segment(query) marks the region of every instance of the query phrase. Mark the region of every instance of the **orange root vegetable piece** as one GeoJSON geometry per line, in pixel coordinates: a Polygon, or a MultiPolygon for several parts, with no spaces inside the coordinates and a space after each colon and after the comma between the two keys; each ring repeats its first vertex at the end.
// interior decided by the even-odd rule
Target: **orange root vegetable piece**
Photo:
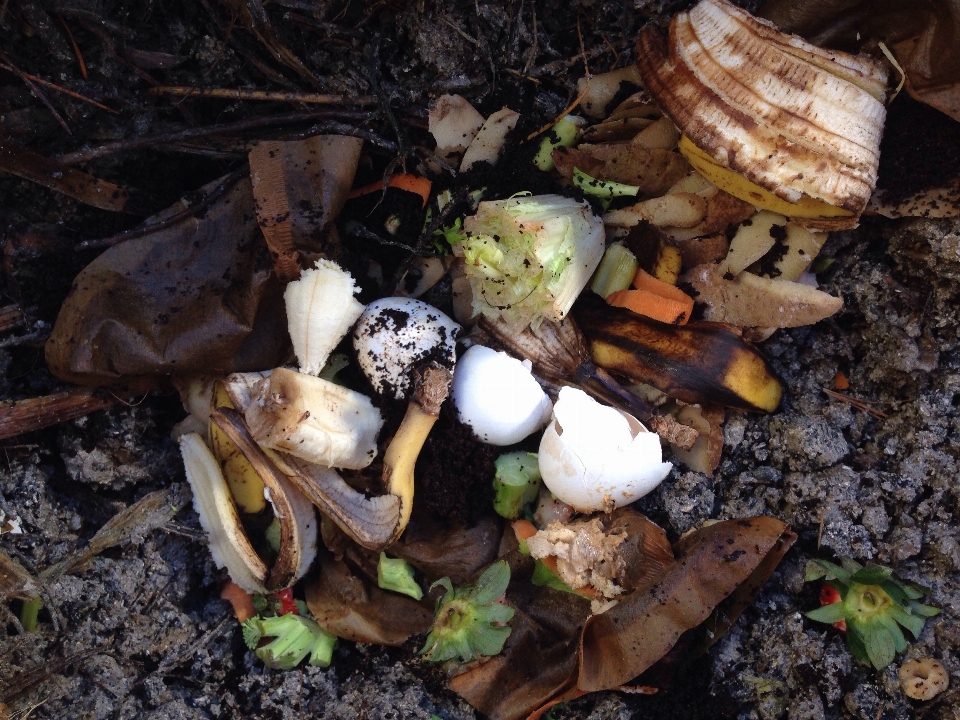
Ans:
{"type": "Polygon", "coordinates": [[[228,601],[232,606],[238,621],[242,623],[258,614],[253,604],[251,595],[231,581],[227,581],[223,587],[221,593],[221,598],[228,601]]]}
{"type": "MultiPolygon", "coordinates": [[[[429,200],[432,184],[428,179],[407,173],[400,173],[389,177],[386,181],[386,187],[392,187],[417,194],[422,198],[422,206],[426,207],[429,200]]],[[[384,181],[379,181],[350,191],[349,199],[353,199],[368,194],[384,190],[384,181]]]]}
{"type": "Polygon", "coordinates": [[[510,524],[511,525],[519,542],[525,540],[536,534],[537,528],[530,521],[523,519],[519,519],[510,524]]]}
{"type": "Polygon", "coordinates": [[[608,304],[619,307],[623,307],[637,313],[668,324],[684,325],[689,321],[693,308],[693,299],[675,286],[658,279],[640,268],[633,279],[634,290],[623,290],[612,293],[606,298],[608,304]]]}

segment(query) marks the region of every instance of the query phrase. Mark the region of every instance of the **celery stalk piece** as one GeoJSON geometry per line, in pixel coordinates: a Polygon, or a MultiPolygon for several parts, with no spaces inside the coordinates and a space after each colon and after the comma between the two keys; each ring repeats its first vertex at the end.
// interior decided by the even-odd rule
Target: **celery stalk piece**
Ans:
{"type": "Polygon", "coordinates": [[[519,517],[524,506],[537,498],[541,482],[537,454],[521,451],[502,454],[495,462],[494,497],[494,510],[503,517],[511,520],[519,517]]]}
{"type": "Polygon", "coordinates": [[[397,558],[388,558],[385,553],[381,551],[377,570],[378,578],[378,586],[382,589],[407,595],[418,601],[423,597],[423,590],[416,582],[413,575],[413,567],[403,559],[397,558]]]}
{"type": "Polygon", "coordinates": [[[537,168],[546,172],[553,170],[555,166],[552,156],[553,150],[558,147],[572,147],[579,141],[583,128],[586,124],[586,120],[581,117],[568,115],[560,119],[545,135],[541,141],[538,151],[533,161],[537,168]]]}
{"type": "Polygon", "coordinates": [[[607,248],[601,261],[589,285],[592,291],[604,298],[617,291],[629,288],[638,269],[639,265],[636,256],[620,243],[614,243],[607,248]]]}
{"type": "Polygon", "coordinates": [[[612,181],[597,179],[574,167],[573,184],[582,190],[585,194],[605,198],[637,196],[639,192],[639,186],[633,186],[612,181]]]}
{"type": "Polygon", "coordinates": [[[557,195],[515,196],[506,200],[481,202],[475,215],[464,219],[465,238],[451,249],[461,259],[473,293],[473,312],[495,319],[501,317],[512,326],[538,325],[543,317],[559,322],[566,315],[599,263],[605,247],[604,225],[586,203],[557,195]]]}

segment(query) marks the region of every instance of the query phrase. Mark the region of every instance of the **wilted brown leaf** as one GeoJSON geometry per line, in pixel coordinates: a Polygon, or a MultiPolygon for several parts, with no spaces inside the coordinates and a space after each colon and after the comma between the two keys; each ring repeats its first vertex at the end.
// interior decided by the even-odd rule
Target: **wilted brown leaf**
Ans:
{"type": "Polygon", "coordinates": [[[81,384],[114,384],[138,377],[177,374],[219,374],[268,368],[280,364],[288,352],[289,340],[285,325],[275,320],[283,315],[282,288],[272,272],[272,265],[255,218],[253,197],[249,180],[241,180],[200,218],[191,217],[176,225],[110,248],[79,273],[60,313],[45,351],[49,367],[57,377],[81,384]]]}
{"type": "Polygon", "coordinates": [[[557,148],[553,153],[553,159],[560,174],[571,179],[575,167],[594,178],[638,186],[642,195],[661,195],[689,172],[689,166],[682,156],[670,150],[647,149],[636,143],[609,144],[582,144],[576,148],[557,148]]]}
{"type": "Polygon", "coordinates": [[[684,551],[649,589],[634,593],[606,613],[593,616],[586,623],[581,639],[578,687],[586,692],[610,689],[625,684],[655,664],[674,645],[681,634],[707,620],[715,607],[751,576],[772,549],[777,548],[786,527],[782,521],[769,517],[758,517],[753,519],[725,521],[699,530],[683,544],[684,551]]]}
{"type": "Polygon", "coordinates": [[[432,622],[433,614],[426,602],[418,602],[409,597],[380,589],[377,584],[375,562],[372,569],[360,554],[350,553],[351,563],[337,559],[328,550],[320,550],[317,560],[318,572],[306,583],[306,601],[310,611],[319,624],[333,634],[352,641],[388,645],[399,645],[415,634],[426,633],[432,622]],[[366,573],[357,565],[367,564],[366,573]]]}

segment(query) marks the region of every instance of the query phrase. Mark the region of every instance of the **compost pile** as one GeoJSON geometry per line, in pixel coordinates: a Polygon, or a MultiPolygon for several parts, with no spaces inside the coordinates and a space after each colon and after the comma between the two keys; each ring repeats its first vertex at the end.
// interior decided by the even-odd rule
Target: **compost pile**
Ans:
{"type": "MultiPolygon", "coordinates": [[[[469,189],[499,197],[556,192],[555,179],[533,168],[534,138],[584,97],[582,77],[620,70],[624,80],[591,115],[601,119],[635,94],[636,39],[648,22],[660,28],[687,4],[634,2],[366,3],[289,0],[130,4],[14,0],[0,4],[0,239],[4,253],[0,307],[0,562],[0,717],[103,718],[471,718],[500,701],[552,663],[561,677],[538,686],[553,718],[620,718],[649,713],[668,718],[954,718],[960,709],[960,344],[954,315],[960,284],[960,221],[954,212],[960,180],[960,123],[951,83],[960,73],[948,22],[919,43],[903,37],[916,21],[880,20],[855,5],[834,22],[831,3],[815,4],[805,17],[774,1],[764,12],[819,43],[858,51],[861,37],[889,40],[911,84],[889,104],[874,201],[856,228],[830,233],[814,265],[821,290],[843,300],[818,322],[774,331],[743,321],[784,389],[776,413],[750,412],[758,403],[731,402],[721,430],[702,417],[701,432],[713,434],[715,461],[698,465],[675,446],[664,455],[675,463],[663,483],[631,506],[664,529],[665,552],[686,553],[704,536],[735,546],[724,561],[755,562],[705,610],[744,583],[733,599],[638,680],[604,668],[599,680],[581,666],[578,687],[599,690],[629,683],[636,692],[580,694],[568,676],[576,658],[562,627],[590,615],[584,599],[542,602],[554,590],[512,590],[508,602],[520,609],[506,666],[484,663],[454,680],[422,654],[432,599],[410,606],[350,575],[369,561],[345,536],[373,548],[381,540],[326,528],[321,559],[328,587],[346,587],[333,605],[383,606],[380,636],[398,638],[393,646],[340,641],[327,668],[267,669],[242,638],[191,498],[174,432],[186,433],[181,395],[155,371],[157,359],[182,364],[180,376],[271,368],[290,362],[280,285],[299,276],[298,255],[283,243],[292,218],[295,246],[337,260],[357,278],[360,301],[414,291],[431,263],[410,264],[411,247],[427,257],[456,219],[473,213],[469,189]],[[939,609],[883,670],[855,660],[841,630],[803,616],[824,602],[820,582],[808,582],[811,560],[843,557],[881,565],[930,592],[923,602],[939,609]],[[459,185],[428,131],[428,108],[456,93],[487,117],[506,107],[519,113],[498,164],[480,163],[459,185]],[[172,285],[137,278],[169,305],[142,325],[112,322],[142,298],[124,296],[124,267],[141,269],[142,257],[125,259],[88,286],[73,280],[106,249],[136,239],[144,255],[164,256],[172,285]],[[897,671],[908,659],[939,661],[953,686],[924,701],[905,696],[897,671]],[[290,161],[281,180],[258,175],[282,151],[276,141],[298,142],[327,172],[321,177],[290,161]],[[385,176],[411,177],[430,158],[433,189],[384,187],[385,176]],[[264,207],[270,181],[289,188],[284,208],[264,207]],[[182,288],[200,285],[214,267],[221,289],[187,297],[182,288]],[[545,626],[565,639],[547,652],[536,640],[545,626]],[[185,222],[201,230],[185,244],[178,229],[185,222]],[[744,519],[739,531],[707,521],[744,519]],[[940,64],[923,66],[925,47],[940,64]],[[142,337],[163,338],[162,353],[142,337]]],[[[493,447],[475,441],[447,402],[419,461],[416,511],[400,551],[427,577],[455,574],[430,549],[441,544],[462,566],[453,581],[460,588],[498,556],[523,569],[513,531],[491,520],[493,447]]],[[[386,438],[398,431],[407,403],[378,399],[386,438]]],[[[630,628],[636,608],[591,617],[594,636],[620,621],[630,628]]],[[[424,296],[452,314],[448,278],[424,296]]],[[[960,19],[960,10],[945,2],[917,15],[960,19]]],[[[343,381],[356,388],[369,381],[347,360],[343,381]]],[[[312,612],[325,607],[322,590],[306,590],[312,612]]],[[[630,215],[619,198],[604,220],[630,215]]],[[[609,523],[641,522],[619,510],[609,523]]],[[[262,583],[285,585],[278,567],[262,583]]],[[[582,300],[573,316],[598,312],[582,300]]]]}

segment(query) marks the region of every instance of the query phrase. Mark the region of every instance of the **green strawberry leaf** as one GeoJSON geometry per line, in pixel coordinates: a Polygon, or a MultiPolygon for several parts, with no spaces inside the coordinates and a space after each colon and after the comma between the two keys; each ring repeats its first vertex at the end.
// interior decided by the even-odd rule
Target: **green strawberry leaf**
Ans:
{"type": "Polygon", "coordinates": [[[902,631],[897,623],[891,615],[883,615],[876,620],[885,627],[890,634],[894,642],[895,652],[901,652],[905,651],[907,647],[907,643],[902,631]]]}
{"type": "Polygon", "coordinates": [[[879,585],[888,579],[892,574],[892,570],[869,562],[866,567],[852,574],[851,581],[866,585],[879,585]]]}
{"type": "MultiPolygon", "coordinates": [[[[845,556],[840,558],[841,564],[846,573],[851,576],[863,569],[863,566],[859,563],[851,558],[845,556]]],[[[850,580],[846,581],[850,583],[850,580]]]]}
{"type": "Polygon", "coordinates": [[[847,638],[847,646],[851,653],[857,661],[866,664],[870,664],[863,635],[857,627],[852,625],[848,625],[847,638]]]}
{"type": "Polygon", "coordinates": [[[830,624],[846,619],[846,610],[842,602],[836,602],[804,613],[809,619],[830,624]]]}
{"type": "Polygon", "coordinates": [[[486,605],[497,601],[505,594],[510,580],[510,568],[506,561],[501,560],[490,565],[483,573],[477,581],[475,589],[471,593],[471,597],[474,602],[481,605],[486,605]]]}
{"type": "Polygon", "coordinates": [[[885,626],[879,623],[874,623],[864,631],[864,645],[871,664],[878,670],[882,670],[893,661],[895,654],[895,641],[885,626]]]}
{"type": "Polygon", "coordinates": [[[912,614],[926,618],[938,615],[941,611],[941,609],[926,605],[921,604],[914,601],[909,601],[906,605],[906,607],[912,614]]]}
{"type": "Polygon", "coordinates": [[[924,618],[916,616],[901,607],[895,607],[891,609],[890,614],[893,619],[908,630],[912,634],[915,639],[919,639],[921,633],[925,622],[924,618]]]}
{"type": "Polygon", "coordinates": [[[438,601],[433,625],[420,652],[430,661],[439,662],[454,660],[463,663],[475,660],[482,656],[491,656],[500,653],[512,630],[502,624],[512,619],[515,613],[514,609],[498,602],[505,592],[510,580],[510,567],[505,561],[498,561],[487,568],[473,586],[454,589],[448,577],[436,582],[431,588],[440,585],[446,589],[446,594],[438,601]]]}
{"type": "Polygon", "coordinates": [[[823,578],[839,580],[843,584],[850,584],[850,573],[834,563],[824,560],[813,559],[807,562],[805,570],[806,574],[806,582],[823,578]]]}

